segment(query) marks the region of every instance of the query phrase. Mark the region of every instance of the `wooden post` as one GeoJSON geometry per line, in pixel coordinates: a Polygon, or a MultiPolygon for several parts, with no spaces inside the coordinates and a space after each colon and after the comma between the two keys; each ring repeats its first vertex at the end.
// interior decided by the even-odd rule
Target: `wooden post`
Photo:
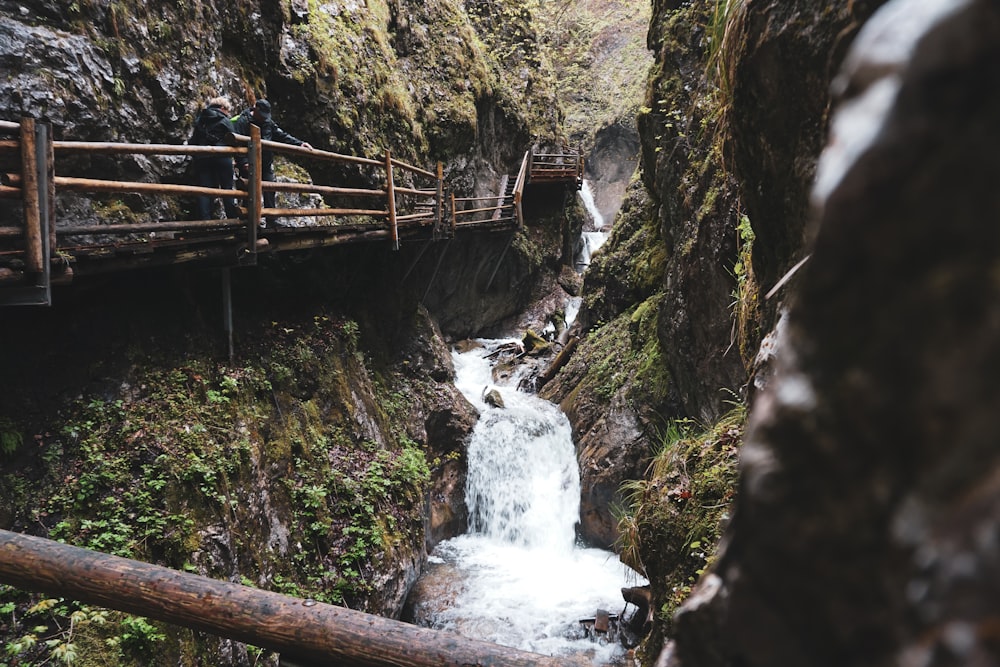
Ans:
{"type": "Polygon", "coordinates": [[[437,165],[436,221],[434,226],[435,236],[441,233],[443,220],[442,216],[443,212],[443,164],[439,161],[437,165]]]}
{"type": "Polygon", "coordinates": [[[390,236],[394,250],[399,250],[399,245],[394,183],[393,168],[390,150],[386,150],[385,162],[386,174],[386,182],[388,213],[390,228],[390,236]]]}
{"type": "Polygon", "coordinates": [[[46,249],[46,263],[51,264],[49,260],[54,254],[57,248],[55,208],[55,190],[54,143],[52,129],[50,124],[43,124],[45,139],[43,143],[39,145],[39,162],[45,176],[46,189],[45,223],[48,230],[48,245],[46,249]]]}
{"type": "Polygon", "coordinates": [[[451,237],[454,237],[456,232],[457,226],[457,217],[455,205],[455,197],[454,192],[451,192],[451,237]]]}
{"type": "Polygon", "coordinates": [[[524,219],[522,205],[522,192],[516,191],[514,198],[515,212],[517,220],[517,227],[520,231],[524,226],[524,219]]]}
{"type": "Polygon", "coordinates": [[[255,255],[258,230],[261,223],[261,210],[263,206],[261,177],[262,173],[262,154],[260,128],[256,125],[250,124],[250,141],[248,145],[248,200],[247,204],[248,214],[248,250],[255,255]]]}
{"type": "Polygon", "coordinates": [[[22,193],[24,208],[25,234],[25,268],[28,273],[37,274],[42,273],[43,254],[40,213],[40,196],[38,178],[38,166],[36,144],[36,126],[35,119],[26,117],[20,122],[21,134],[20,138],[22,173],[22,193]]]}
{"type": "Polygon", "coordinates": [[[41,244],[41,271],[37,284],[41,292],[41,300],[47,305],[51,305],[51,257],[54,246],[55,235],[53,215],[54,211],[54,167],[52,161],[53,150],[50,124],[36,122],[35,131],[36,139],[35,143],[37,176],[38,212],[39,233],[41,244]]]}
{"type": "Polygon", "coordinates": [[[13,586],[128,612],[223,636],[279,652],[294,662],[351,667],[426,667],[478,665],[500,667],[552,667],[591,664],[587,660],[543,656],[459,636],[450,632],[436,631],[340,607],[292,597],[87,550],[36,537],[0,530],[0,580],[13,586]]]}

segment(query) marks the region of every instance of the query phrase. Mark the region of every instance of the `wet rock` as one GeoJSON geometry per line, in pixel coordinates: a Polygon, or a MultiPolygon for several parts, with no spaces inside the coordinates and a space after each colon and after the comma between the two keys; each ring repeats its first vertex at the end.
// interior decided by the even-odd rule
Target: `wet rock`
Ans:
{"type": "Polygon", "coordinates": [[[455,600],[465,588],[464,575],[454,564],[442,562],[429,562],[418,580],[414,585],[404,605],[401,620],[425,627],[436,627],[439,616],[453,605],[455,600]]]}
{"type": "Polygon", "coordinates": [[[995,278],[1000,262],[1000,226],[982,223],[1000,218],[994,175],[1000,172],[1000,69],[1000,8],[991,0],[895,0],[885,5],[862,29],[837,82],[838,104],[813,191],[817,210],[812,257],[794,288],[785,346],[778,351],[777,372],[755,405],[742,454],[742,472],[735,512],[714,572],[676,617],[675,664],[691,667],[731,665],[989,665],[1000,659],[992,633],[1000,572],[1000,546],[995,527],[1000,500],[997,411],[1000,407],[1000,289],[995,278]]]}
{"type": "Polygon", "coordinates": [[[503,399],[498,389],[494,388],[490,388],[484,392],[483,399],[489,405],[495,408],[503,408],[505,407],[503,399]]]}

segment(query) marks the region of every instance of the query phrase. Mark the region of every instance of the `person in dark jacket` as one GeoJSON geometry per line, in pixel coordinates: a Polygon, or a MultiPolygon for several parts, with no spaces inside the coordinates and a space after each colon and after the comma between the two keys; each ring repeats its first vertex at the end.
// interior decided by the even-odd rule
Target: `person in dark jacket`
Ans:
{"type": "MultiPolygon", "coordinates": [[[[253,106],[232,119],[234,128],[238,134],[250,135],[250,124],[257,125],[260,129],[261,139],[279,142],[311,149],[310,144],[295,137],[282,129],[271,117],[271,104],[265,99],[259,99],[253,106]]],[[[273,158],[273,152],[265,149],[261,155],[262,168],[261,181],[274,181],[273,158]]],[[[263,196],[264,208],[274,208],[277,193],[264,191],[263,196]]],[[[238,162],[240,173],[245,179],[248,175],[247,168],[247,158],[241,158],[238,162]]]]}
{"type": "MultiPolygon", "coordinates": [[[[200,112],[195,123],[188,145],[207,146],[225,145],[226,140],[233,131],[233,125],[229,117],[230,107],[228,100],[224,97],[215,97],[210,100],[207,107],[200,112]]],[[[202,187],[207,187],[232,190],[234,181],[234,162],[232,156],[195,155],[192,162],[197,184],[202,187]]],[[[213,198],[209,196],[198,196],[196,214],[198,220],[208,220],[212,218],[213,198]]],[[[222,200],[227,218],[238,218],[240,213],[235,199],[223,197],[222,200]]]]}

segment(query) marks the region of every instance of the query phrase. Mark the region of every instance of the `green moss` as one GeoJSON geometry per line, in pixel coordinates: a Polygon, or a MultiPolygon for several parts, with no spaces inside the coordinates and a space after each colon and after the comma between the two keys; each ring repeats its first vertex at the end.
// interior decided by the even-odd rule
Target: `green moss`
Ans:
{"type": "Polygon", "coordinates": [[[645,79],[653,58],[646,48],[645,35],[650,15],[650,3],[642,0],[621,0],[613,2],[561,2],[539,3],[535,13],[539,18],[540,41],[545,45],[547,58],[551,64],[560,102],[566,110],[567,136],[574,138],[588,137],[598,129],[620,123],[626,126],[633,126],[643,98],[645,79]]]}
{"type": "Polygon", "coordinates": [[[614,319],[597,327],[585,337],[575,357],[587,360],[567,400],[569,404],[580,394],[596,397],[605,403],[619,397],[644,411],[655,411],[665,400],[670,390],[670,378],[656,333],[656,324],[661,296],[655,295],[614,319]]]}
{"type": "Polygon", "coordinates": [[[622,495],[628,500],[619,517],[621,540],[619,547],[623,561],[645,575],[650,580],[657,617],[652,634],[643,642],[649,649],[642,662],[647,664],[656,657],[664,636],[669,636],[674,612],[687,597],[696,581],[713,563],[717,546],[734,498],[739,448],[746,419],[745,406],[737,406],[716,424],[702,429],[688,419],[669,421],[660,433],[658,451],[650,465],[645,479],[628,482],[623,486],[622,495]]]}
{"type": "MultiPolygon", "coordinates": [[[[246,357],[255,361],[235,366],[188,358],[149,359],[140,351],[117,395],[84,391],[78,400],[50,418],[31,451],[0,471],[0,507],[10,508],[3,525],[32,525],[40,534],[89,548],[203,574],[228,577],[235,567],[250,584],[363,609],[374,594],[372,574],[392,554],[422,544],[423,494],[431,472],[424,452],[396,421],[418,399],[394,384],[397,379],[380,380],[370,369],[356,322],[319,315],[301,322],[274,324],[257,339],[260,349],[246,357]],[[228,545],[227,562],[217,561],[204,546],[207,533],[228,545]],[[287,551],[278,548],[270,528],[277,522],[287,531],[287,551]],[[385,442],[359,437],[360,423],[375,425],[385,442]]],[[[144,664],[139,645],[128,640],[130,631],[155,632],[123,615],[112,615],[95,640],[118,639],[113,651],[93,654],[104,665],[144,664]]],[[[31,633],[24,612],[42,598],[10,589],[0,592],[0,608],[12,604],[15,615],[0,622],[0,645],[31,633]]],[[[16,651],[19,661],[54,659],[51,648],[42,643],[16,651]]],[[[175,628],[170,630],[171,651],[203,653],[201,649],[171,642],[196,640],[175,628]]],[[[76,607],[56,608],[53,622],[65,628],[76,607]]],[[[60,641],[82,646],[83,633],[71,642],[64,636],[60,641]]]]}

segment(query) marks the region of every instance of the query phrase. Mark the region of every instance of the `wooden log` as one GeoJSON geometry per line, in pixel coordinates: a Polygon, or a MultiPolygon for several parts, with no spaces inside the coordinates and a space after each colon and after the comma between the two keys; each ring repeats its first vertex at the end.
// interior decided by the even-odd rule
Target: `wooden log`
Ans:
{"type": "Polygon", "coordinates": [[[406,163],[399,160],[393,159],[392,161],[392,165],[411,172],[414,173],[432,178],[436,178],[436,174],[432,172],[406,163]]]}
{"type": "MultiPolygon", "coordinates": [[[[56,197],[54,143],[51,125],[45,125],[45,149],[43,155],[40,155],[40,169],[44,175],[45,192],[39,194],[46,199],[44,209],[47,219],[48,240],[47,253],[50,259],[57,249],[56,224],[56,197]]],[[[51,269],[49,273],[51,285],[51,269]]]]}
{"type": "MultiPolygon", "coordinates": [[[[485,207],[473,209],[462,210],[454,212],[457,215],[469,215],[478,213],[489,212],[495,212],[498,208],[505,209],[511,208],[509,205],[499,207],[494,205],[494,206],[485,207]]],[[[495,200],[496,198],[494,195],[491,199],[495,200]]]]}
{"type": "Polygon", "coordinates": [[[19,132],[20,128],[20,124],[15,122],[0,120],[0,131],[11,133],[15,133],[19,132]]]}
{"type": "Polygon", "coordinates": [[[450,226],[451,230],[451,235],[453,238],[455,233],[457,224],[456,207],[456,201],[455,197],[454,192],[452,192],[450,198],[451,222],[450,226]]]}
{"type": "Polygon", "coordinates": [[[242,228],[247,222],[236,219],[220,219],[222,220],[198,221],[172,221],[144,223],[93,225],[80,225],[60,227],[56,230],[58,236],[141,233],[147,232],[194,231],[208,229],[229,229],[242,228]]]}
{"type": "Polygon", "coordinates": [[[435,198],[436,221],[435,224],[436,230],[441,231],[443,223],[443,212],[444,204],[443,199],[444,187],[443,164],[440,160],[437,164],[437,178],[435,198]]]}
{"type": "Polygon", "coordinates": [[[21,173],[4,173],[0,175],[0,184],[11,186],[20,187],[22,182],[21,173]]]}
{"type": "MultiPolygon", "coordinates": [[[[315,148],[309,149],[273,141],[261,140],[259,145],[272,151],[287,154],[306,156],[315,158],[381,167],[385,166],[382,161],[369,158],[340,154],[315,148]]],[[[230,141],[235,144],[247,144],[251,141],[251,137],[233,133],[230,137],[230,141]]]]}
{"type": "Polygon", "coordinates": [[[422,220],[433,221],[435,216],[434,211],[428,211],[423,213],[417,213],[401,216],[397,216],[397,222],[410,222],[418,220],[422,220]]]}
{"type": "Polygon", "coordinates": [[[3,185],[0,185],[0,198],[7,199],[22,199],[22,189],[19,187],[15,187],[3,185]]]}
{"type": "Polygon", "coordinates": [[[262,156],[260,128],[251,124],[250,129],[251,133],[248,149],[248,169],[249,183],[247,189],[248,194],[247,205],[248,228],[247,238],[248,248],[251,253],[258,251],[257,238],[257,231],[262,222],[263,193],[262,186],[262,156]]]}
{"type": "Polygon", "coordinates": [[[394,187],[393,164],[390,152],[387,149],[385,158],[388,219],[390,227],[393,249],[399,250],[399,243],[396,214],[396,205],[394,187]]]}
{"type": "Polygon", "coordinates": [[[385,217],[388,212],[381,210],[358,209],[314,208],[297,209],[281,208],[265,208],[261,210],[263,216],[300,217],[344,216],[354,215],[376,217],[385,217]]]}
{"type": "Polygon", "coordinates": [[[53,180],[58,188],[70,191],[89,192],[108,192],[174,195],[198,195],[236,197],[246,197],[248,193],[244,191],[175,184],[149,183],[118,181],[56,176],[53,180]]]}
{"type": "Polygon", "coordinates": [[[63,141],[54,141],[53,146],[55,151],[68,153],[83,152],[94,154],[113,154],[174,155],[223,155],[241,155],[246,153],[246,148],[227,146],[206,146],[163,144],[150,144],[103,142],[63,141]]]}
{"type": "Polygon", "coordinates": [[[0,140],[0,152],[17,152],[20,148],[20,144],[19,140],[0,140]]]}
{"type": "Polygon", "coordinates": [[[489,195],[491,196],[477,197],[456,197],[454,201],[458,202],[488,201],[493,201],[497,199],[497,195],[489,195]]]}
{"type": "Polygon", "coordinates": [[[407,194],[425,197],[433,197],[437,194],[436,190],[424,189],[416,189],[396,186],[395,191],[398,193],[407,194]]]}
{"type": "Polygon", "coordinates": [[[541,388],[548,382],[553,379],[560,369],[568,362],[575,350],[579,342],[579,337],[572,336],[543,374],[539,376],[536,390],[541,388]]]}
{"type": "Polygon", "coordinates": [[[267,181],[262,181],[262,189],[266,191],[283,192],[306,193],[352,196],[361,196],[384,197],[387,192],[383,189],[376,189],[344,188],[329,186],[323,186],[312,184],[290,183],[267,181]]]}

